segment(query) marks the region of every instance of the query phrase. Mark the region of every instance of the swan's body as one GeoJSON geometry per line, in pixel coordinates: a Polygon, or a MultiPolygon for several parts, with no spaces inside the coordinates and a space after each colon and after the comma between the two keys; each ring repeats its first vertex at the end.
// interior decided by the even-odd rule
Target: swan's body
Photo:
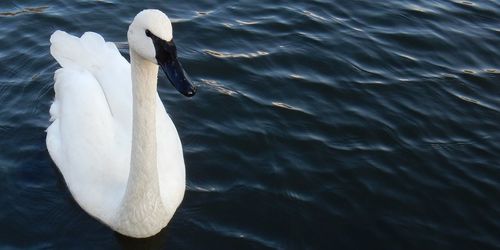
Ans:
{"type": "Polygon", "coordinates": [[[158,67],[155,60],[155,44],[144,34],[144,30],[150,30],[160,42],[172,41],[171,25],[166,16],[159,11],[147,10],[138,14],[129,28],[128,36],[130,49],[131,65],[122,57],[113,43],[106,43],[99,34],[87,32],[80,39],[57,30],[51,37],[51,53],[62,67],[55,74],[55,99],[50,110],[52,123],[47,130],[47,149],[63,176],[74,198],[85,211],[120,233],[134,237],[148,237],[160,231],[170,220],[183,198],[185,187],[185,170],[181,143],[175,127],[162,104],[156,90],[158,67]]]}

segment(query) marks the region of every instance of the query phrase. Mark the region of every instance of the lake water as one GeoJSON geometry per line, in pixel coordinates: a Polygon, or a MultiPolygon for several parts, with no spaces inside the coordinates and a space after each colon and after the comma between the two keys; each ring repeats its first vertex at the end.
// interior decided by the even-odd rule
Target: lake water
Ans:
{"type": "MultiPolygon", "coordinates": [[[[440,0],[337,1],[333,0],[270,1],[231,0],[183,1],[88,1],[7,0],[0,2],[0,249],[407,249],[500,249],[500,2],[495,0],[462,1],[440,0]],[[168,227],[155,237],[144,240],[136,240],[118,235],[85,213],[74,201],[47,152],[44,131],[49,124],[49,107],[53,98],[53,72],[59,67],[49,53],[49,37],[57,28],[79,36],[86,31],[99,32],[106,40],[125,43],[128,23],[143,8],[160,8],[173,20],[174,34],[182,63],[198,87],[198,94],[192,99],[184,98],[168,84],[159,84],[159,93],[178,130],[184,146],[187,177],[187,188],[184,200],[168,227]]],[[[124,47],[121,52],[128,58],[128,51],[124,47]]],[[[162,73],[159,81],[167,82],[162,73]]]]}

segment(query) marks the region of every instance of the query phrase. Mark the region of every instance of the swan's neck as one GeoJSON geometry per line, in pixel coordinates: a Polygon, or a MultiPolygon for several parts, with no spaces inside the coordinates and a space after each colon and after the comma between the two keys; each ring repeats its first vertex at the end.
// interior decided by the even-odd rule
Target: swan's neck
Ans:
{"type": "Polygon", "coordinates": [[[139,237],[143,234],[147,234],[146,231],[161,228],[165,225],[164,221],[170,219],[161,200],[157,164],[156,118],[156,105],[158,66],[144,59],[131,49],[130,53],[133,101],[133,118],[131,160],[130,165],[130,171],[127,186],[117,219],[121,225],[119,232],[129,235],[135,235],[139,237]]]}

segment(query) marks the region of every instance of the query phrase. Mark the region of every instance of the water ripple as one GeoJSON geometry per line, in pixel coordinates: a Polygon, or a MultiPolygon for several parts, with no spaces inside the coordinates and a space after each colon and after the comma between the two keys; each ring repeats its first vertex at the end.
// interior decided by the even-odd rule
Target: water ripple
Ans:
{"type": "Polygon", "coordinates": [[[212,56],[219,58],[247,58],[247,59],[251,58],[255,58],[264,56],[269,55],[269,53],[264,51],[259,51],[247,53],[227,53],[210,50],[204,50],[204,52],[212,56]]]}
{"type": "Polygon", "coordinates": [[[36,7],[26,7],[22,9],[18,10],[2,12],[0,12],[0,17],[9,17],[26,14],[39,14],[44,12],[49,6],[40,6],[36,7]]]}

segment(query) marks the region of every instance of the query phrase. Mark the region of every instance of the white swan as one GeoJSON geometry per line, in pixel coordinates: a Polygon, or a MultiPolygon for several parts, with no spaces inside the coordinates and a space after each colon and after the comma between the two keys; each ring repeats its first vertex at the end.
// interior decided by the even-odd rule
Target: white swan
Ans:
{"type": "Polygon", "coordinates": [[[69,189],[78,204],[87,212],[121,234],[133,237],[148,237],[157,233],[167,225],[183,198],[185,187],[185,171],[182,147],[176,128],[167,114],[157,93],[157,78],[159,65],[164,70],[169,80],[185,96],[193,96],[195,91],[178,60],[172,34],[172,26],[167,16],[158,10],[144,10],[135,17],[128,30],[128,38],[130,50],[130,64],[122,57],[114,44],[106,42],[99,34],[88,32],[78,38],[61,31],[54,32],[51,37],[51,53],[62,67],[55,72],[55,99],[50,109],[52,124],[48,127],[46,142],[49,153],[62,174],[69,189]]]}

